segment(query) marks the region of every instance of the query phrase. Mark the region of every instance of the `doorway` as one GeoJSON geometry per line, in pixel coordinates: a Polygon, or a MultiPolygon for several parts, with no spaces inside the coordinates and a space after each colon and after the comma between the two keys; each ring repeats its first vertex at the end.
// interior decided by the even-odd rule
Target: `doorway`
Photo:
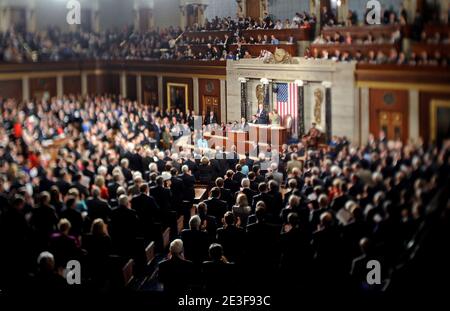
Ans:
{"type": "Polygon", "coordinates": [[[219,97],[213,96],[203,96],[202,99],[202,115],[208,116],[211,110],[212,110],[217,118],[217,122],[219,123],[221,122],[220,103],[219,97]]]}
{"type": "Polygon", "coordinates": [[[259,20],[261,16],[261,1],[259,0],[247,0],[246,3],[246,16],[250,17],[256,20],[259,20]]]}

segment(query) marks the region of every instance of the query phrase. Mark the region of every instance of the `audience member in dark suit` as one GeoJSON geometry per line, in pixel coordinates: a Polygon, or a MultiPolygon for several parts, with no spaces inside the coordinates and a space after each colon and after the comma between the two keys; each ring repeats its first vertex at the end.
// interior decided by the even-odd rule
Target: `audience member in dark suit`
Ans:
{"type": "Polygon", "coordinates": [[[194,265],[191,261],[185,260],[184,253],[183,240],[177,239],[172,241],[169,248],[170,253],[169,254],[168,259],[164,260],[159,263],[158,277],[160,282],[164,285],[164,291],[170,295],[179,296],[177,295],[184,294],[189,289],[189,285],[194,281],[195,274],[194,265]]]}
{"type": "Polygon", "coordinates": [[[265,204],[266,208],[270,208],[268,207],[273,205],[273,200],[272,196],[268,194],[268,187],[266,183],[260,183],[258,186],[258,191],[261,192],[253,197],[252,206],[252,210],[254,213],[256,209],[256,205],[259,201],[263,201],[265,204]]]}
{"type": "Polygon", "coordinates": [[[281,227],[269,224],[265,221],[266,213],[265,208],[258,206],[255,212],[256,222],[248,225],[246,229],[246,250],[248,255],[245,259],[252,263],[253,268],[264,267],[268,268],[272,267],[278,263],[278,255],[277,240],[279,236],[280,228],[281,227]]]}
{"type": "Polygon", "coordinates": [[[172,203],[171,205],[172,199],[171,201],[172,194],[170,189],[164,187],[164,180],[162,176],[158,176],[156,179],[156,186],[151,188],[150,191],[151,196],[156,200],[156,202],[160,208],[162,213],[165,213],[172,210],[172,203]]]}
{"type": "Polygon", "coordinates": [[[206,230],[211,241],[215,240],[216,236],[216,231],[218,226],[217,221],[215,217],[208,214],[208,210],[207,205],[203,202],[202,202],[197,205],[196,211],[197,209],[197,215],[200,217],[201,221],[201,228],[202,230],[206,230]]]}
{"type": "Polygon", "coordinates": [[[36,234],[35,238],[40,242],[43,247],[47,242],[48,237],[56,230],[56,226],[58,222],[58,218],[55,211],[53,207],[49,205],[50,200],[50,196],[48,192],[44,192],[40,194],[40,203],[38,207],[32,210],[32,214],[30,222],[32,227],[36,234]]]}
{"type": "Polygon", "coordinates": [[[272,204],[269,206],[267,206],[267,214],[271,219],[267,221],[271,221],[274,223],[278,223],[279,221],[279,214],[281,210],[283,207],[283,201],[281,193],[279,191],[279,186],[277,182],[273,180],[271,180],[268,185],[269,189],[268,193],[272,198],[272,204]]]}
{"type": "Polygon", "coordinates": [[[228,262],[228,261],[223,255],[223,247],[219,244],[213,243],[209,248],[209,253],[210,261],[205,261],[202,265],[202,272],[203,278],[205,285],[205,291],[209,294],[220,294],[229,292],[232,290],[236,291],[235,276],[234,269],[234,265],[228,262]],[[232,281],[234,285],[232,287],[232,281]]]}
{"type": "MultiPolygon", "coordinates": [[[[155,235],[155,223],[160,223],[160,209],[156,201],[153,197],[149,195],[149,189],[148,184],[144,183],[140,187],[141,194],[138,195],[132,198],[131,203],[131,208],[136,211],[138,217],[141,223],[141,227],[143,231],[144,236],[148,239],[156,239],[155,235]]],[[[159,226],[156,228],[160,228],[159,226]]]]}
{"type": "Polygon", "coordinates": [[[237,220],[232,212],[228,211],[230,212],[225,213],[224,220],[224,227],[217,229],[217,242],[223,247],[225,256],[230,262],[241,262],[243,254],[245,243],[245,230],[237,226],[237,220]]]}
{"type": "Polygon", "coordinates": [[[135,241],[140,232],[140,226],[139,219],[136,212],[130,208],[130,203],[126,195],[121,195],[119,198],[119,206],[111,211],[111,235],[115,246],[119,254],[128,255],[132,255],[134,251],[135,241]]]}
{"type": "Polygon", "coordinates": [[[233,177],[234,177],[234,172],[231,170],[227,170],[224,182],[224,188],[225,188],[231,191],[231,193],[234,193],[239,190],[240,186],[240,183],[236,182],[233,177]]]}
{"type": "Polygon", "coordinates": [[[32,288],[34,293],[39,295],[39,297],[48,296],[51,292],[52,297],[58,297],[57,294],[67,293],[68,286],[66,279],[57,272],[56,268],[54,255],[47,251],[45,251],[40,253],[37,260],[38,262],[38,271],[34,276],[32,280],[32,288]]]}
{"type": "Polygon", "coordinates": [[[86,201],[88,212],[89,219],[92,221],[98,218],[100,218],[107,223],[109,222],[110,217],[111,209],[108,203],[104,200],[100,198],[100,190],[97,186],[93,186],[92,191],[92,197],[87,200],[86,201]]]}
{"type": "Polygon", "coordinates": [[[71,226],[70,234],[76,237],[79,237],[82,231],[83,225],[83,218],[81,214],[76,208],[76,199],[74,198],[69,198],[66,202],[66,206],[61,213],[61,218],[65,218],[70,222],[71,226]]]}
{"type": "Polygon", "coordinates": [[[304,286],[309,284],[308,282],[309,272],[311,271],[312,259],[312,252],[310,244],[310,235],[300,227],[298,216],[296,213],[292,212],[287,216],[287,222],[284,226],[284,232],[281,234],[280,239],[281,259],[280,264],[281,273],[285,274],[284,277],[298,277],[302,283],[298,285],[304,286]]]}
{"type": "Polygon", "coordinates": [[[258,193],[250,188],[251,182],[248,178],[243,178],[241,181],[241,190],[235,193],[234,196],[236,200],[237,198],[237,196],[241,193],[245,194],[249,203],[253,202],[253,197],[258,193]]]}
{"type": "Polygon", "coordinates": [[[238,187],[241,183],[242,179],[246,177],[242,172],[242,166],[240,164],[236,164],[235,169],[236,169],[236,173],[233,176],[233,180],[237,183],[238,187]]]}
{"type": "Polygon", "coordinates": [[[227,209],[227,204],[225,201],[221,200],[220,193],[220,189],[216,187],[215,187],[211,189],[210,193],[210,197],[209,199],[204,201],[204,202],[207,206],[209,214],[215,217],[217,221],[221,221],[224,215],[228,208],[227,209]]]}
{"type": "Polygon", "coordinates": [[[215,182],[216,188],[217,186],[220,190],[220,197],[223,201],[227,202],[229,208],[232,206],[233,202],[232,192],[228,189],[224,187],[224,179],[220,177],[218,177],[215,182]]]}
{"type": "Polygon", "coordinates": [[[209,238],[207,232],[201,230],[201,219],[197,214],[191,217],[189,224],[189,229],[184,229],[181,233],[181,239],[184,245],[185,253],[186,258],[196,264],[199,264],[206,260],[207,256],[209,242],[209,238]]]}
{"type": "Polygon", "coordinates": [[[317,275],[317,281],[322,282],[327,282],[328,286],[334,286],[338,285],[338,279],[342,279],[343,273],[347,272],[349,271],[343,271],[344,267],[342,257],[342,242],[339,231],[333,223],[333,217],[330,212],[326,212],[320,215],[320,226],[319,230],[313,233],[312,244],[317,275]]]}
{"type": "Polygon", "coordinates": [[[51,252],[55,257],[56,266],[65,268],[68,261],[73,260],[79,260],[82,254],[82,251],[80,247],[79,242],[77,238],[69,234],[71,227],[70,221],[65,218],[63,218],[59,221],[58,226],[59,232],[53,234],[50,238],[49,248],[51,252]]]}
{"type": "Polygon", "coordinates": [[[184,189],[184,185],[183,180],[179,177],[178,176],[178,171],[175,167],[170,170],[171,176],[172,174],[170,187],[172,194],[172,205],[173,209],[180,212],[182,209],[182,205],[184,189]]]}
{"type": "Polygon", "coordinates": [[[182,166],[182,174],[179,175],[184,185],[182,199],[191,203],[194,201],[195,195],[195,177],[190,173],[194,171],[192,171],[187,164],[186,164],[182,166]]]}

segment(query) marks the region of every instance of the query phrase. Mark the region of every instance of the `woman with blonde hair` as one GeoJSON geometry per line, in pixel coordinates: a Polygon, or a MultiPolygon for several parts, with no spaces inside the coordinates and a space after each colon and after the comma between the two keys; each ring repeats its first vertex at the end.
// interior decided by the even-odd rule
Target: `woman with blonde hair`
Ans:
{"type": "Polygon", "coordinates": [[[236,200],[236,204],[232,207],[232,211],[234,215],[240,219],[240,226],[245,228],[247,225],[247,221],[248,217],[251,212],[251,207],[249,206],[247,196],[243,193],[241,193],[237,195],[236,200]]]}
{"type": "Polygon", "coordinates": [[[108,200],[109,198],[109,194],[108,189],[105,184],[105,178],[101,175],[97,175],[99,176],[96,176],[94,183],[100,190],[100,197],[103,199],[108,200]]]}

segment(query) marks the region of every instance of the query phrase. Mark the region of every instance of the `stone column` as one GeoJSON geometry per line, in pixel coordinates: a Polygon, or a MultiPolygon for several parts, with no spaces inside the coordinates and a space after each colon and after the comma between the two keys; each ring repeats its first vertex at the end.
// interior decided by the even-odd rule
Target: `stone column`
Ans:
{"type": "Polygon", "coordinates": [[[91,17],[91,22],[92,28],[91,30],[95,32],[100,32],[100,27],[99,8],[99,2],[100,1],[96,0],[92,2],[91,17]]]}
{"type": "Polygon", "coordinates": [[[60,73],[58,76],[57,74],[57,97],[63,97],[64,93],[63,86],[63,77],[60,73]]]}
{"type": "Polygon", "coordinates": [[[420,122],[419,117],[419,103],[420,99],[419,98],[419,94],[418,90],[410,90],[409,93],[409,123],[408,121],[409,127],[409,140],[416,142],[420,135],[419,126],[420,122]]]}
{"type": "Polygon", "coordinates": [[[120,93],[123,98],[126,98],[127,96],[127,78],[126,73],[124,70],[120,75],[120,93]]]}
{"type": "Polygon", "coordinates": [[[163,91],[163,79],[162,75],[158,75],[157,77],[158,95],[158,104],[162,112],[164,110],[163,91]]]}
{"type": "Polygon", "coordinates": [[[332,83],[328,81],[324,81],[323,83],[322,81],[322,85],[325,89],[325,120],[326,136],[328,141],[331,140],[332,134],[332,102],[331,95],[332,95],[331,91],[332,83]]]}
{"type": "Polygon", "coordinates": [[[143,99],[142,98],[142,78],[141,74],[137,74],[136,77],[136,85],[137,99],[138,103],[142,104],[143,99]]]}
{"type": "Polygon", "coordinates": [[[26,101],[30,99],[29,79],[29,77],[27,76],[23,76],[22,81],[22,99],[26,101]]]}
{"type": "Polygon", "coordinates": [[[193,77],[193,107],[195,112],[199,114],[200,114],[199,109],[200,109],[199,100],[199,81],[198,77],[193,77]]]}
{"type": "Polygon", "coordinates": [[[361,98],[360,105],[361,131],[360,140],[359,144],[363,144],[367,143],[369,135],[370,129],[370,112],[369,103],[370,99],[369,98],[369,89],[367,88],[361,88],[360,91],[361,98]]]}
{"type": "Polygon", "coordinates": [[[297,119],[298,127],[297,132],[299,137],[303,136],[305,133],[305,119],[304,98],[304,86],[305,82],[301,80],[296,80],[295,83],[297,85],[298,95],[298,121],[297,119]]]}
{"type": "Polygon", "coordinates": [[[154,15],[153,17],[154,1],[152,0],[134,0],[133,11],[134,9],[134,25],[135,29],[143,31],[147,31],[148,30],[154,26],[154,15]],[[141,13],[140,15],[141,10],[148,10],[150,13],[148,24],[147,24],[149,29],[140,29],[141,20],[141,13]]]}
{"type": "Polygon", "coordinates": [[[226,106],[227,108],[226,101],[226,80],[224,79],[220,79],[220,100],[221,112],[221,116],[222,122],[227,122],[227,115],[226,106]]]}
{"type": "Polygon", "coordinates": [[[4,4],[0,4],[0,31],[2,32],[6,32],[8,29],[10,25],[11,12],[10,7],[4,6],[2,5],[4,4]]]}
{"type": "Polygon", "coordinates": [[[36,30],[36,16],[35,1],[33,0],[31,0],[26,9],[26,28],[28,32],[34,33],[36,30]]]}
{"type": "Polygon", "coordinates": [[[84,72],[82,72],[81,75],[81,92],[83,96],[87,95],[88,93],[88,83],[87,74],[84,72]]]}
{"type": "Polygon", "coordinates": [[[247,83],[248,79],[244,78],[239,78],[240,86],[241,109],[241,116],[245,117],[248,122],[248,118],[249,112],[248,107],[247,88],[247,83]]]}

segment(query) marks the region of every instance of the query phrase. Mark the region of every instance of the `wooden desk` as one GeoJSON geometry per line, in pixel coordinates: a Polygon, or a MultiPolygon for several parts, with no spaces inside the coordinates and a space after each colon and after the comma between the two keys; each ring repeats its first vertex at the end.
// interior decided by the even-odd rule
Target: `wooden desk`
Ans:
{"type": "Polygon", "coordinates": [[[249,124],[249,141],[254,142],[260,143],[273,144],[273,147],[279,147],[287,142],[287,131],[286,127],[257,124],[249,124]]]}

